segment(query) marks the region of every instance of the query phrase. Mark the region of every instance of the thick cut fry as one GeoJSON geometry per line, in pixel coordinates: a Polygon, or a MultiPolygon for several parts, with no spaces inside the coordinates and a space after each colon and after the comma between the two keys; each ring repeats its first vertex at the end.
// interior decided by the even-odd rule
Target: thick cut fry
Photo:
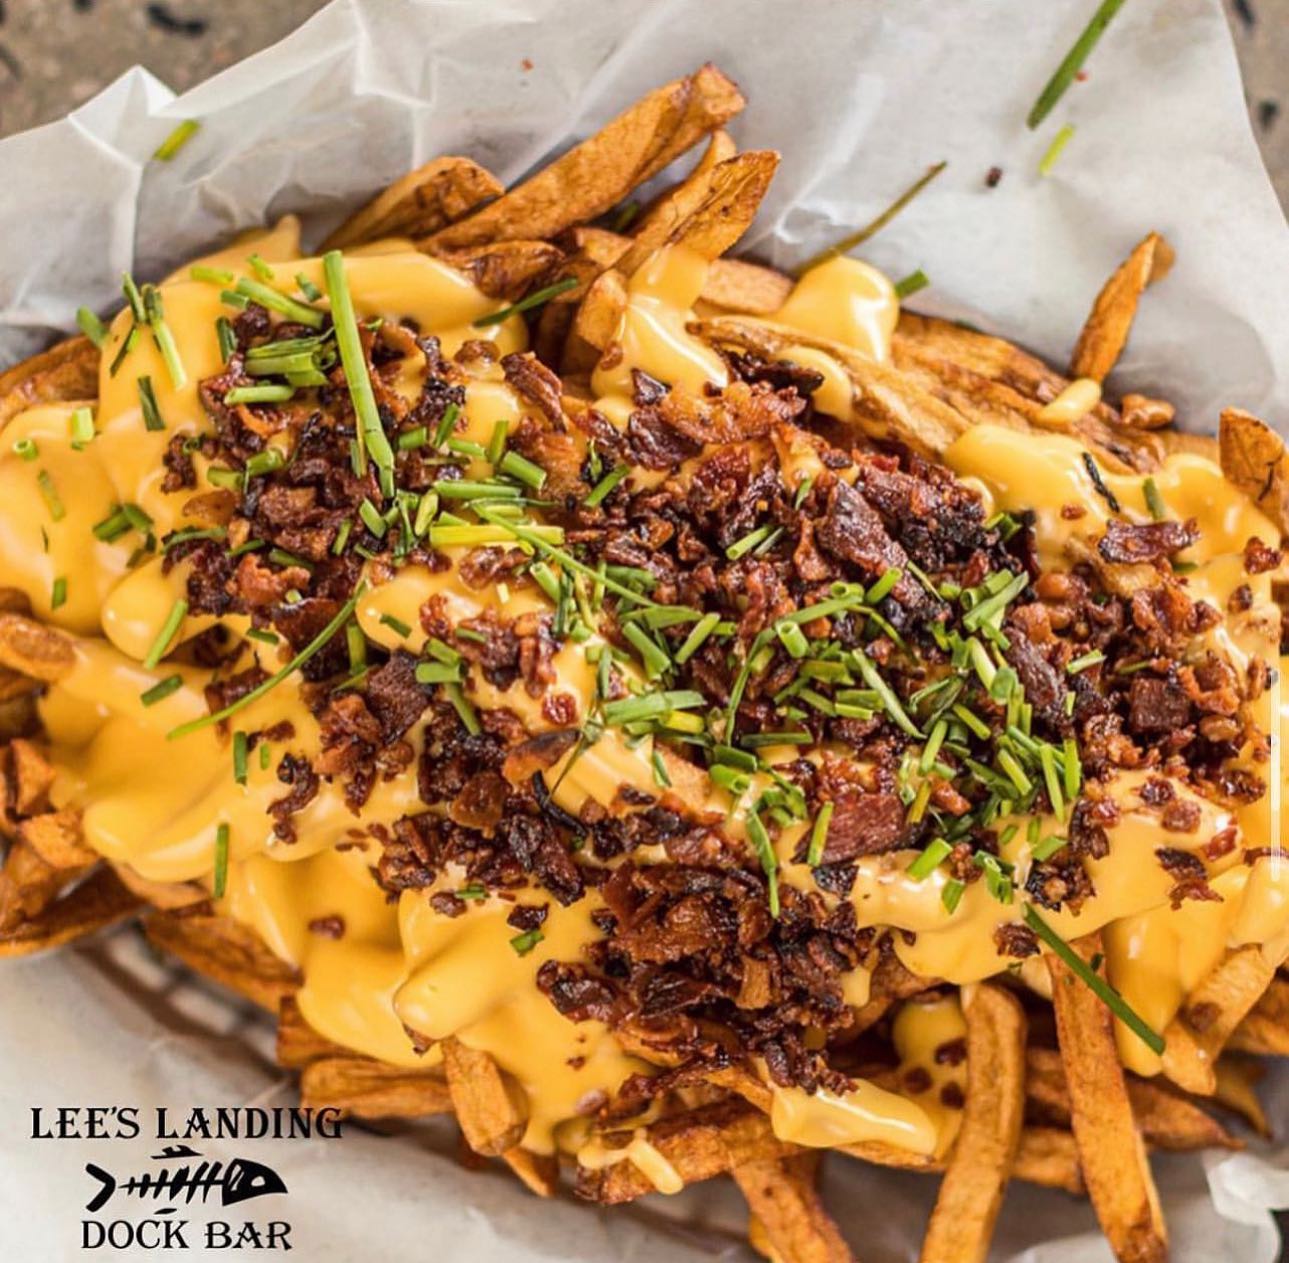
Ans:
{"type": "Polygon", "coordinates": [[[276,1012],[283,998],[294,993],[300,983],[297,971],[276,957],[253,931],[230,918],[222,916],[158,911],[145,917],[143,923],[147,936],[158,948],[170,952],[195,971],[228,988],[263,1008],[276,1012]]]}
{"type": "Polygon", "coordinates": [[[702,300],[731,313],[767,315],[782,307],[791,292],[793,285],[791,278],[768,267],[736,259],[720,258],[712,261],[701,295],[702,300]]]}
{"type": "MultiPolygon", "coordinates": [[[[663,1120],[644,1129],[644,1139],[685,1185],[707,1179],[754,1161],[776,1159],[798,1152],[797,1147],[775,1137],[767,1116],[739,1101],[729,1101],[663,1120]]],[[[578,1166],[575,1188],[578,1195],[607,1205],[629,1201],[654,1191],[654,1183],[624,1154],[622,1159],[598,1168],[578,1166]]],[[[607,1147],[613,1149],[613,1135],[603,1138],[607,1147]]]]}
{"type": "Polygon", "coordinates": [[[0,931],[17,930],[25,923],[33,920],[55,901],[60,892],[77,874],[49,863],[26,840],[19,840],[10,847],[0,874],[0,931]]]}
{"type": "Polygon", "coordinates": [[[1226,1046],[1233,1051],[1275,1056],[1289,1056],[1289,980],[1276,975],[1256,1003],[1234,1030],[1226,1046]]]}
{"type": "Polygon", "coordinates": [[[508,240],[502,242],[452,251],[433,251],[437,256],[467,275],[476,286],[490,297],[514,302],[551,275],[564,258],[563,251],[546,241],[508,240]]]}
{"type": "Polygon", "coordinates": [[[807,1154],[777,1161],[752,1162],[735,1168],[732,1173],[748,1203],[751,1214],[758,1220],[778,1259],[785,1263],[852,1263],[854,1257],[835,1223],[824,1207],[815,1188],[814,1173],[817,1155],[807,1154]]]}
{"type": "Polygon", "coordinates": [[[350,1117],[371,1119],[388,1118],[416,1118],[452,1112],[453,1103],[442,1075],[436,1072],[408,1070],[356,1055],[318,1058],[303,1068],[300,1081],[301,1105],[314,1108],[333,1107],[350,1117]]]}
{"type": "Polygon", "coordinates": [[[1166,1047],[1163,1057],[1163,1068],[1166,1075],[1185,1090],[1202,1095],[1212,1095],[1216,1085],[1215,1065],[1230,1036],[1267,989],[1275,975],[1275,967],[1256,944],[1232,950],[1191,994],[1165,1033],[1166,1047]]]}
{"type": "Polygon", "coordinates": [[[113,867],[121,881],[142,900],[156,908],[167,910],[189,908],[209,900],[209,892],[197,882],[175,882],[171,883],[154,881],[140,877],[127,863],[112,863],[113,867]]]}
{"type": "Polygon", "coordinates": [[[597,133],[479,211],[435,233],[430,239],[437,248],[459,248],[518,238],[549,240],[565,229],[603,215],[629,193],[738,112],[745,103],[736,86],[710,63],[688,76],[657,89],[627,109],[597,133]]]}
{"type": "Polygon", "coordinates": [[[67,674],[74,666],[75,654],[72,640],[60,631],[22,615],[13,613],[0,613],[0,664],[34,679],[48,682],[58,680],[67,674]]]}
{"type": "MultiPolygon", "coordinates": [[[[34,743],[23,739],[14,739],[9,744],[9,769],[13,791],[13,807],[21,815],[33,815],[47,808],[47,795],[55,776],[55,770],[43,753],[34,743]]],[[[87,858],[83,852],[80,859],[87,858]]],[[[51,863],[58,862],[50,858],[51,863]]]]}
{"type": "Polygon", "coordinates": [[[65,809],[47,813],[23,821],[19,827],[20,837],[53,868],[65,870],[85,868],[96,862],[97,854],[84,842],[80,812],[72,809],[65,809]]]}
{"type": "Polygon", "coordinates": [[[961,1127],[930,1219],[920,1255],[922,1263],[982,1263],[987,1254],[992,1233],[1018,1149],[1024,1113],[1025,1019],[1019,1002],[1010,993],[990,984],[980,984],[965,1006],[967,1029],[967,1093],[961,1127]]]}
{"type": "Polygon", "coordinates": [[[1221,413],[1219,429],[1220,462],[1224,475],[1265,512],[1282,532],[1289,533],[1289,467],[1284,440],[1271,428],[1252,414],[1236,408],[1227,408],[1221,413]]]}
{"type": "Polygon", "coordinates": [[[1242,1118],[1260,1137],[1270,1138],[1272,1131],[1264,1109],[1256,1093],[1256,1086],[1265,1073],[1265,1066],[1251,1058],[1227,1053],[1221,1057],[1216,1068],[1216,1087],[1212,1099],[1217,1106],[1242,1118]]]}
{"type": "Polygon", "coordinates": [[[360,245],[386,237],[427,237],[459,219],[477,207],[502,193],[504,187],[490,173],[467,157],[445,156],[433,160],[397,180],[338,227],[321,247],[323,251],[360,245]]]}
{"type": "Polygon", "coordinates": [[[614,337],[627,302],[627,289],[621,273],[612,268],[599,275],[587,289],[582,302],[578,307],[563,352],[561,367],[565,372],[588,372],[592,370],[601,353],[614,337]]]}
{"type": "MultiPolygon", "coordinates": [[[[1121,1263],[1162,1263],[1167,1257],[1167,1236],[1142,1140],[1134,1122],[1124,1072],[1119,1059],[1110,1010],[1062,959],[1051,953],[1046,958],[1051,979],[1058,1037],[1070,1095],[1072,1126],[1084,1179],[1101,1227],[1121,1263]]],[[[1091,935],[1070,944],[1087,961],[1100,950],[1099,936],[1091,935]]]]}
{"type": "Polygon", "coordinates": [[[1167,274],[1174,257],[1171,247],[1157,232],[1151,232],[1139,243],[1106,283],[1098,295],[1077,342],[1070,369],[1071,377],[1088,377],[1100,382],[1110,373],[1126,343],[1141,295],[1148,285],[1167,274]]]}
{"type": "Polygon", "coordinates": [[[537,1154],[516,1145],[502,1154],[503,1160],[531,1192],[542,1197],[553,1197],[558,1189],[559,1169],[558,1158],[554,1155],[537,1154]]]}
{"type": "Polygon", "coordinates": [[[319,1034],[305,1019],[294,995],[287,995],[279,1003],[275,1057],[279,1065],[293,1069],[300,1069],[312,1062],[324,1058],[354,1056],[353,1052],[319,1034]]]}
{"type": "Polygon", "coordinates": [[[1023,1129],[1013,1169],[1013,1178],[1044,1187],[1059,1188],[1077,1196],[1085,1195],[1086,1190],[1078,1158],[1076,1143],[1071,1132],[1056,1127],[1028,1126],[1023,1129]]]}
{"type": "Polygon", "coordinates": [[[492,1156],[501,1155],[519,1144],[527,1124],[528,1108],[521,1089],[508,1079],[487,1053],[471,1048],[453,1038],[442,1041],[443,1061],[452,1106],[467,1142],[476,1153],[492,1156]]]}
{"type": "Polygon", "coordinates": [[[100,353],[86,337],[77,337],[59,343],[0,374],[0,428],[17,414],[38,404],[90,400],[97,397],[100,353]]]}
{"type": "Polygon", "coordinates": [[[79,885],[32,917],[11,928],[0,929],[0,957],[18,956],[62,946],[114,923],[135,911],[138,906],[137,898],[124,887],[109,868],[100,868],[79,885]]]}

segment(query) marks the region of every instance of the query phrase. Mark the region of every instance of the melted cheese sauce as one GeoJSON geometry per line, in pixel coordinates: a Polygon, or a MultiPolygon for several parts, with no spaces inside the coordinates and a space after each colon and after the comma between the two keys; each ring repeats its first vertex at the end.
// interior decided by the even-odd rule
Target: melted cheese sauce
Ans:
{"type": "MultiPolygon", "coordinates": [[[[206,712],[203,671],[169,662],[152,671],[141,664],[187,578],[183,566],[164,576],[156,558],[130,568],[140,533],[100,543],[91,528],[121,504],[138,505],[158,535],[188,524],[187,495],[163,493],[161,457],[170,438],[206,429],[196,385],[221,368],[214,328],[221,286],[192,281],[186,268],[161,286],[166,314],[188,379],[177,389],[148,336],[110,374],[129,316],[115,319],[104,354],[94,440],[78,452],[70,444],[70,405],[38,407],[13,419],[7,436],[36,444],[36,461],[0,449],[0,583],[24,590],[37,614],[78,637],[76,668],[40,704],[59,769],[54,804],[81,806],[89,845],[154,881],[211,880],[216,825],[230,825],[231,861],[221,909],[255,929],[274,952],[303,972],[299,1002],[309,1024],[333,1041],[398,1065],[432,1065],[438,1051],[417,1052],[406,1027],[433,1041],[452,1036],[491,1054],[528,1096],[527,1148],[575,1151],[585,1166],[630,1160],[662,1191],[677,1186],[675,1170],[638,1134],[621,1150],[587,1140],[586,1115],[629,1074],[643,1069],[600,1023],[565,1021],[534,986],[545,960],[575,960],[595,937],[593,895],[566,909],[535,888],[518,900],[549,905],[540,943],[522,957],[511,947],[510,903],[495,896],[470,901],[456,919],[434,912],[430,895],[461,888],[463,875],[444,874],[432,891],[408,891],[392,906],[370,876],[379,854],[358,828],[420,810],[414,771],[377,784],[359,822],[329,782],[294,820],[299,841],[276,839],[266,808],[286,791],[273,771],[283,753],[317,757],[319,727],[290,686],[274,689],[238,717],[246,732],[289,722],[293,735],[275,746],[267,769],[252,750],[245,785],[233,781],[229,743],[209,727],[172,744],[165,732],[206,712]],[[139,376],[150,376],[166,430],[145,430],[137,391],[139,376]],[[183,687],[149,708],[139,694],[177,672],[183,687]],[[67,601],[50,609],[57,578],[66,579],[67,601]]],[[[1279,836],[1279,774],[1273,795],[1232,817],[1205,802],[1195,834],[1168,835],[1135,797],[1141,778],[1125,775],[1116,791],[1124,810],[1107,857],[1092,864],[1097,893],[1078,914],[1050,918],[1063,935],[1105,927],[1109,975],[1150,1022],[1161,1028],[1227,944],[1264,942],[1270,955],[1289,943],[1289,878],[1277,860],[1242,866],[1237,852],[1212,868],[1224,902],[1168,909],[1168,879],[1153,858],[1160,844],[1195,850],[1232,822],[1250,847],[1279,836]]],[[[918,1153],[944,1153],[957,1122],[941,1093],[962,1075],[935,1054],[964,1030],[957,998],[903,1006],[893,1032],[903,1070],[924,1070],[933,1088],[905,1096],[862,1082],[844,1097],[775,1089],[771,1120],[779,1136],[812,1146],[878,1140],[918,1153]]],[[[1104,532],[1107,513],[1072,439],[976,428],[953,445],[946,463],[979,488],[990,510],[1035,508],[1045,563],[1056,566],[1104,532]]],[[[723,361],[687,331],[708,264],[684,247],[669,247],[632,276],[615,349],[592,378],[598,407],[618,426],[630,415],[633,367],[694,394],[728,381],[723,361]]],[[[860,923],[915,931],[915,942],[894,941],[908,968],[967,984],[1002,970],[993,931],[1021,915],[973,883],[953,915],[941,903],[944,873],[913,882],[905,853],[861,861],[851,898],[860,923]]],[[[1240,582],[1254,588],[1254,605],[1209,634],[1237,662],[1273,652],[1278,639],[1267,575],[1246,579],[1236,556],[1250,534],[1275,542],[1272,527],[1202,457],[1178,454],[1154,478],[1170,513],[1201,522],[1189,585],[1221,607],[1240,582]]],[[[451,269],[394,241],[348,253],[345,270],[359,317],[411,317],[451,355],[468,338],[492,338],[501,354],[525,346],[522,319],[475,330],[471,321],[500,307],[451,269]]],[[[888,280],[862,263],[842,257],[811,271],[770,323],[835,339],[876,360],[886,359],[899,305],[888,280]]],[[[420,649],[419,608],[437,594],[453,622],[503,607],[498,591],[467,588],[453,567],[438,574],[410,565],[363,597],[356,616],[367,637],[389,648],[420,649]],[[414,629],[403,638],[388,616],[414,629]]],[[[630,747],[611,729],[562,775],[556,800],[575,812],[590,798],[612,808],[622,786],[654,790],[651,742],[630,747]]],[[[321,261],[299,258],[298,227],[288,222],[205,261],[244,275],[252,247],[275,268],[274,286],[293,292],[298,274],[322,287],[321,261]]],[[[471,368],[461,436],[485,443],[498,419],[517,423],[527,408],[494,367],[471,368]]],[[[466,690],[479,707],[509,707],[531,731],[553,727],[521,683],[502,693],[472,672],[466,690]]],[[[850,412],[850,380],[830,357],[802,346],[790,356],[824,374],[816,405],[843,418],[850,412]]],[[[569,643],[555,657],[558,685],[586,716],[595,686],[581,647],[569,643]]],[[[676,786],[694,800],[726,814],[729,832],[742,836],[742,810],[698,772],[676,786]]],[[[1131,517],[1148,520],[1141,482],[1105,473],[1104,478],[1131,517]]],[[[785,881],[814,887],[808,871],[789,862],[799,831],[786,830],[778,843],[785,881]]],[[[817,457],[808,445],[781,455],[789,482],[815,473],[817,457]]],[[[533,587],[513,585],[505,614],[550,607],[533,587]]],[[[1136,1038],[1123,1033],[1124,1059],[1145,1073],[1157,1068],[1136,1038]]],[[[1022,827],[1007,852],[1022,882],[1030,858],[1022,827]]],[[[850,1004],[867,1000],[869,974],[856,969],[845,983],[850,1004]]],[[[1260,701],[1269,732],[1281,707],[1278,685],[1260,701]]],[[[273,647],[247,642],[267,671],[281,665],[273,647]]],[[[204,630],[212,619],[186,619],[176,644],[204,630]]],[[[1072,387],[1062,408],[1091,407],[1072,387]]],[[[398,385],[412,397],[420,383],[410,370],[398,385]]],[[[247,620],[229,617],[224,626],[241,636],[247,620]]],[[[418,755],[424,738],[417,726],[407,735],[418,755]]]]}

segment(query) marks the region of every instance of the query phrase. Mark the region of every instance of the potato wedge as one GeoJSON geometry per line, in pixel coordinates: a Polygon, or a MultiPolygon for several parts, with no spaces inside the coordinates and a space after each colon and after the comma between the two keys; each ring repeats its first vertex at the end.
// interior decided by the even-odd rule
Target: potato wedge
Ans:
{"type": "Polygon", "coordinates": [[[1227,1053],[1220,1058],[1216,1068],[1216,1085],[1212,1100],[1215,1105],[1238,1116],[1262,1138],[1271,1138],[1272,1130],[1265,1111],[1257,1095],[1256,1087],[1266,1072],[1264,1065],[1249,1057],[1227,1053]]]}
{"type": "Polygon", "coordinates": [[[88,339],[82,336],[60,342],[0,374],[0,428],[18,413],[39,404],[91,400],[97,397],[100,353],[88,339]]]}
{"type": "Polygon", "coordinates": [[[1218,437],[1221,467],[1226,477],[1261,508],[1283,533],[1289,533],[1289,463],[1286,459],[1286,445],[1280,435],[1252,414],[1236,408],[1227,408],[1221,412],[1218,437]]]}
{"type": "Polygon", "coordinates": [[[1289,980],[1277,975],[1233,1032],[1226,1045],[1231,1051],[1253,1053],[1267,1056],[1289,1056],[1289,980]]]}
{"type": "Polygon", "coordinates": [[[508,240],[503,242],[449,251],[432,250],[437,257],[466,274],[477,287],[490,297],[512,301],[520,299],[531,289],[550,278],[564,258],[563,250],[545,241],[508,240]]]}
{"type": "Polygon", "coordinates": [[[113,924],[134,912],[140,906],[137,898],[124,887],[109,868],[101,867],[69,892],[46,906],[38,913],[11,927],[0,929],[0,957],[20,956],[58,947],[113,924]]]}
{"type": "Polygon", "coordinates": [[[742,109],[744,101],[735,84],[709,63],[692,74],[655,90],[628,108],[598,132],[480,210],[432,234],[428,240],[437,248],[463,248],[514,239],[551,239],[565,229],[603,215],[628,194],[742,109]]]}
{"type": "Polygon", "coordinates": [[[734,1168],[732,1174],[749,1205],[750,1212],[759,1222],[777,1258],[784,1263],[852,1263],[854,1257],[836,1224],[823,1206],[816,1190],[814,1177],[817,1155],[808,1154],[776,1161],[751,1162],[734,1168]]]}
{"type": "Polygon", "coordinates": [[[1064,1129],[1038,1126],[1026,1126],[1022,1132],[1013,1169],[1014,1178],[1043,1187],[1058,1188],[1077,1196],[1085,1196],[1086,1188],[1079,1163],[1076,1143],[1072,1133],[1064,1129]]]}
{"type": "Polygon", "coordinates": [[[521,1089],[506,1076],[487,1053],[471,1048],[455,1039],[447,1039],[441,1044],[448,1092],[466,1141],[476,1153],[492,1156],[500,1155],[519,1144],[527,1124],[528,1108],[521,1089]]]}
{"type": "Polygon", "coordinates": [[[58,680],[71,671],[75,662],[75,653],[72,639],[62,632],[23,615],[14,613],[0,613],[0,664],[34,679],[49,682],[58,680]]]}
{"type": "Polygon", "coordinates": [[[323,1056],[304,1066],[300,1081],[301,1105],[313,1108],[332,1107],[349,1117],[368,1119],[423,1117],[452,1112],[453,1103],[443,1076],[437,1072],[408,1070],[362,1056],[323,1056]]]}

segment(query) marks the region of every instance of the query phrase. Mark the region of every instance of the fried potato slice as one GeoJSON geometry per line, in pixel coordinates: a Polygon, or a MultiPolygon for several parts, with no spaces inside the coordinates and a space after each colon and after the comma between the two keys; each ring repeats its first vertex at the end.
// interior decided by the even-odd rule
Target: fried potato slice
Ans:
{"type": "Polygon", "coordinates": [[[1289,980],[1277,975],[1236,1028],[1225,1046],[1233,1051],[1275,1056],[1289,1056],[1289,980]]]}
{"type": "Polygon", "coordinates": [[[611,268],[602,273],[591,283],[577,308],[564,345],[560,368],[565,372],[588,372],[593,369],[601,353],[614,338],[627,303],[626,281],[617,269],[611,268]]]}
{"type": "Polygon", "coordinates": [[[558,1189],[559,1177],[559,1161],[555,1155],[537,1154],[516,1145],[502,1154],[502,1158],[512,1171],[530,1191],[541,1197],[553,1197],[558,1189]]]}
{"type": "MultiPolygon", "coordinates": [[[[1136,1127],[1122,1067],[1118,1054],[1111,1011],[1055,953],[1045,956],[1051,978],[1058,1039],[1070,1095],[1072,1128],[1088,1193],[1106,1238],[1122,1263],[1162,1263],[1167,1257],[1167,1235],[1141,1137],[1136,1127]]],[[[1099,935],[1089,935],[1070,944],[1087,961],[1100,950],[1099,935]]]]}
{"type": "Polygon", "coordinates": [[[138,875],[127,863],[112,863],[113,867],[121,881],[142,900],[156,908],[167,910],[190,908],[209,901],[209,892],[197,882],[162,882],[149,880],[138,875]]]}
{"type": "Polygon", "coordinates": [[[927,1227],[920,1256],[923,1263],[983,1263],[1017,1154],[1023,1121],[1026,1022],[1022,1008],[1013,994],[986,982],[977,986],[964,1005],[967,1030],[967,1089],[962,1124],[927,1227]]]}
{"type": "Polygon", "coordinates": [[[226,987],[263,1008],[276,1013],[283,998],[294,993],[300,982],[298,972],[273,954],[254,931],[229,917],[211,914],[168,911],[154,911],[143,919],[144,932],[155,946],[172,954],[196,972],[226,987]]]}
{"type": "Polygon", "coordinates": [[[1143,239],[1103,286],[1081,331],[1072,359],[1070,373],[1073,378],[1087,377],[1100,382],[1110,373],[1126,344],[1140,298],[1146,287],[1166,275],[1174,260],[1174,252],[1161,235],[1152,231],[1143,239]]]}
{"type": "Polygon", "coordinates": [[[1275,968],[1258,945],[1248,945],[1230,951],[1190,995],[1165,1032],[1166,1047],[1163,1057],[1163,1072],[1183,1089],[1201,1095],[1212,1095],[1216,1085],[1215,1063],[1231,1035],[1268,988],[1275,976],[1275,968]]]}
{"type": "Polygon", "coordinates": [[[59,894],[76,876],[76,871],[48,863],[27,840],[20,839],[10,847],[0,874],[0,932],[20,929],[25,923],[35,920],[56,900],[59,894]]]}
{"type": "Polygon", "coordinates": [[[94,399],[98,393],[99,350],[85,337],[81,336],[60,342],[0,374],[0,428],[20,412],[39,404],[94,399]]]}
{"type": "MultiPolygon", "coordinates": [[[[740,1101],[726,1101],[662,1120],[643,1129],[643,1138],[685,1184],[702,1181],[755,1161],[777,1159],[798,1152],[797,1147],[775,1137],[768,1116],[740,1101]]],[[[629,1201],[654,1191],[654,1183],[628,1158],[624,1151],[622,1159],[598,1168],[578,1165],[575,1188],[578,1195],[606,1205],[629,1201]]],[[[612,1150],[614,1136],[605,1135],[604,1143],[612,1150]]]]}
{"type": "Polygon", "coordinates": [[[509,240],[451,251],[431,250],[435,255],[467,275],[476,287],[492,298],[517,301],[539,282],[548,278],[564,258],[563,250],[549,242],[532,240],[509,240]]]}
{"type": "Polygon", "coordinates": [[[1026,1126],[1022,1132],[1013,1169],[1014,1178],[1043,1187],[1058,1188],[1077,1196],[1085,1195],[1086,1188],[1079,1163],[1076,1143],[1072,1133],[1064,1129],[1040,1126],[1026,1126]]]}
{"type": "Polygon", "coordinates": [[[448,1091],[463,1134],[471,1149],[480,1154],[498,1156],[517,1146],[524,1133],[528,1117],[528,1105],[521,1088],[504,1074],[489,1055],[451,1038],[441,1043],[448,1091]]]}
{"type": "Polygon", "coordinates": [[[80,811],[71,808],[43,813],[22,821],[19,827],[19,835],[45,862],[55,869],[76,871],[87,868],[97,861],[97,855],[84,841],[80,811]]]}
{"type": "Polygon", "coordinates": [[[568,227],[591,220],[604,213],[743,108],[744,101],[735,84],[709,63],[693,73],[647,94],[595,134],[483,208],[428,238],[438,248],[462,248],[513,239],[551,239],[568,227]]]}
{"type": "Polygon", "coordinates": [[[738,314],[769,315],[783,306],[794,287],[792,279],[770,267],[742,260],[721,257],[712,261],[700,296],[701,300],[729,312],[738,314]]]}
{"type": "Polygon", "coordinates": [[[352,1054],[347,1056],[326,1056],[312,1061],[303,1068],[300,1080],[301,1105],[312,1108],[333,1107],[349,1117],[370,1119],[389,1118],[416,1118],[452,1112],[453,1102],[443,1077],[439,1072],[410,1070],[352,1054]]]}
{"type": "Polygon", "coordinates": [[[1289,533],[1289,463],[1286,459],[1286,445],[1280,435],[1252,414],[1236,408],[1227,408],[1221,413],[1219,428],[1219,448],[1221,468],[1226,478],[1253,500],[1283,532],[1289,533]]]}
{"type": "Polygon", "coordinates": [[[321,251],[352,247],[388,237],[427,238],[503,192],[503,186],[491,173],[467,157],[445,156],[434,159],[395,181],[341,224],[322,245],[321,251]]]}
{"type": "Polygon", "coordinates": [[[18,738],[8,744],[8,778],[12,788],[12,806],[19,815],[33,815],[48,808],[47,795],[55,777],[55,770],[39,747],[29,740],[18,738]]]}
{"type": "Polygon", "coordinates": [[[1219,1107],[1240,1117],[1262,1138],[1271,1138],[1272,1130],[1264,1109],[1256,1093],[1256,1086],[1265,1073],[1265,1065],[1251,1058],[1227,1053],[1219,1059],[1216,1069],[1216,1085],[1212,1100],[1219,1107]]]}
{"type": "Polygon", "coordinates": [[[70,672],[75,662],[75,653],[72,639],[62,632],[23,615],[14,613],[0,613],[0,664],[34,679],[49,682],[56,681],[70,672]]]}
{"type": "Polygon", "coordinates": [[[815,1187],[816,1154],[805,1154],[787,1159],[753,1162],[734,1168],[732,1174],[748,1203],[751,1214],[760,1224],[776,1258],[785,1263],[853,1263],[854,1257],[835,1222],[824,1207],[815,1187]]]}
{"type": "Polygon", "coordinates": [[[140,903],[109,868],[103,866],[66,894],[47,905],[37,914],[0,930],[0,957],[20,956],[64,945],[112,924],[133,913],[140,903]]]}

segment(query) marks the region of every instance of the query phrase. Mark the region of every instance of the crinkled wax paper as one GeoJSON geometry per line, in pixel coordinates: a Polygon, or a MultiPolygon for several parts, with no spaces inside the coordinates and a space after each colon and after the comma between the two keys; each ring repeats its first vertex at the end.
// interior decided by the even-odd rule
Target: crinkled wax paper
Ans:
{"type": "MultiPolygon", "coordinates": [[[[1248,131],[1235,61],[1217,0],[1136,0],[1124,8],[1076,84],[1037,134],[1022,125],[1029,105],[1086,20],[1092,4],[1026,0],[511,0],[338,0],[286,40],[178,98],[149,73],[134,69],[65,120],[0,143],[0,360],[8,364],[71,325],[76,306],[114,307],[123,268],[148,279],[247,226],[298,211],[311,241],[386,182],[440,152],[466,152],[511,181],[654,86],[711,59],[742,83],[750,104],[731,129],[743,146],[779,148],[784,161],[746,250],[788,265],[870,218],[932,162],[948,159],[947,170],[865,253],[896,277],[921,266],[933,283],[913,304],[1014,338],[1062,362],[1100,282],[1148,228],[1164,230],[1180,253],[1175,271],[1147,296],[1116,383],[1174,398],[1188,427],[1210,429],[1222,404],[1238,404],[1280,422],[1289,399],[1289,237],[1248,131]],[[182,118],[201,119],[201,130],[168,165],[147,159],[182,118]],[[1038,160],[1064,121],[1078,130],[1049,178],[1037,176],[1038,160]],[[991,166],[1004,171],[998,188],[984,184],[991,166]]],[[[31,1140],[32,1106],[288,1103],[291,1089],[269,1057],[267,1025],[150,958],[129,929],[106,941],[0,967],[0,1244],[5,1258],[82,1259],[78,1219],[95,1186],[83,1164],[143,1170],[158,1142],[31,1140]]],[[[481,1261],[747,1258],[737,1195],[715,1184],[605,1213],[566,1202],[538,1203],[500,1172],[464,1173],[445,1129],[348,1129],[342,1141],[245,1141],[205,1145],[206,1157],[250,1156],[277,1169],[290,1193],[237,1207],[249,1217],[289,1219],[296,1259],[358,1263],[374,1257],[481,1261]]],[[[1278,1249],[1267,1207],[1289,1204],[1288,1151],[1255,1146],[1247,1153],[1157,1158],[1177,1261],[1271,1263],[1278,1249]]],[[[832,1161],[825,1194],[865,1263],[913,1259],[935,1181],[832,1161]]],[[[1037,1263],[1109,1260],[1085,1203],[1015,1185],[1009,1192],[992,1258],[1037,1263]]],[[[1273,1116],[1289,1122],[1289,1087],[1272,1081],[1273,1116]]],[[[146,1257],[201,1258],[199,1249],[146,1257]]]]}

